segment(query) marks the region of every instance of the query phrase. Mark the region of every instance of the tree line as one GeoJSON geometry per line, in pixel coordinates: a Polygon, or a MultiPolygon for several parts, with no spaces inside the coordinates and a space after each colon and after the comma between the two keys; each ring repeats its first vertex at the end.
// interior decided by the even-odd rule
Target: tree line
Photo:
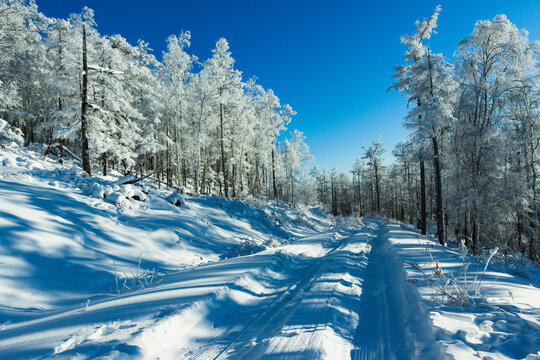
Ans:
{"type": "Polygon", "coordinates": [[[540,143],[539,80],[539,42],[528,40],[528,31],[518,28],[504,15],[498,15],[491,20],[477,21],[471,34],[459,43],[452,61],[431,49],[429,41],[436,27],[441,8],[437,8],[430,17],[416,22],[414,33],[402,37],[402,42],[407,48],[403,64],[394,68],[395,81],[388,90],[397,90],[407,97],[409,110],[403,124],[410,130],[409,138],[397,144],[392,153],[395,161],[386,165],[383,160],[384,146],[377,140],[364,148],[364,154],[354,165],[350,177],[316,169],[312,173],[316,179],[318,200],[328,204],[334,214],[364,214],[375,212],[416,225],[425,234],[430,223],[441,245],[449,238],[464,240],[475,254],[484,246],[496,246],[522,254],[539,262],[539,230],[540,214],[538,180],[538,160],[540,143]]]}
{"type": "Polygon", "coordinates": [[[196,194],[214,194],[225,197],[267,196],[291,202],[302,195],[301,176],[311,158],[303,133],[286,129],[295,113],[290,105],[282,104],[272,90],[263,88],[254,78],[243,79],[225,39],[218,40],[210,58],[203,61],[188,53],[191,35],[188,31],[166,38],[167,47],[160,61],[153,55],[148,43],[141,40],[134,46],[119,35],[106,36],[99,34],[92,9],[87,8],[64,19],[50,18],[39,12],[34,0],[0,0],[0,117],[24,131],[25,144],[38,143],[67,148],[80,155],[82,166],[89,175],[99,170],[105,176],[111,168],[126,174],[153,174],[156,180],[169,186],[185,187],[196,194]]]}
{"type": "Polygon", "coordinates": [[[407,49],[402,64],[394,68],[395,81],[388,89],[400,91],[407,99],[409,110],[404,122],[411,135],[392,150],[394,162],[384,161],[385,146],[378,140],[367,146],[348,174],[314,167],[307,176],[306,166],[312,159],[301,131],[286,131],[295,113],[289,105],[282,104],[272,90],[263,88],[254,78],[242,79],[225,39],[218,40],[210,58],[202,61],[188,52],[191,37],[189,32],[170,36],[160,61],[143,40],[132,46],[120,35],[106,36],[99,34],[92,10],[87,8],[65,19],[50,18],[39,12],[33,0],[0,0],[0,117],[23,131],[26,144],[62,145],[81,155],[82,166],[88,174],[100,170],[105,176],[110,168],[126,173],[141,174],[153,173],[156,180],[169,186],[185,187],[197,194],[211,194],[231,198],[265,196],[291,202],[322,203],[335,215],[365,215],[377,213],[415,225],[424,233],[432,230],[442,244],[449,238],[464,240],[476,254],[483,245],[497,245],[525,255],[538,262],[540,211],[538,192],[538,159],[540,143],[539,92],[539,42],[529,40],[527,31],[516,27],[503,15],[477,22],[471,34],[459,43],[452,60],[432,50],[430,40],[435,33],[441,8],[437,7],[430,17],[416,22],[414,32],[401,38],[407,49]]]}

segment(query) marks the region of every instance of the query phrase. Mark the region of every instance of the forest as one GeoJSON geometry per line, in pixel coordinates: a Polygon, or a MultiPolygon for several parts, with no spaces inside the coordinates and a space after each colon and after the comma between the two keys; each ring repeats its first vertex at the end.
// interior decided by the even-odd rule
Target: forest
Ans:
{"type": "Polygon", "coordinates": [[[201,60],[189,53],[191,34],[187,31],[167,38],[167,50],[158,59],[144,40],[132,45],[122,35],[100,35],[92,10],[88,8],[65,19],[50,18],[39,12],[34,1],[0,0],[0,117],[24,133],[25,145],[44,144],[49,152],[78,159],[89,176],[98,172],[106,176],[110,168],[134,176],[151,176],[157,183],[196,195],[205,193],[237,200],[264,197],[291,203],[324,204],[334,216],[378,214],[420,227],[422,233],[434,233],[441,244],[449,239],[464,240],[474,254],[492,246],[521,254],[538,263],[540,252],[540,214],[538,181],[540,134],[538,70],[540,45],[503,15],[471,24],[472,32],[459,43],[450,58],[430,48],[430,37],[435,35],[440,7],[428,18],[414,23],[414,31],[400,39],[406,48],[402,64],[396,64],[390,91],[399,91],[406,97],[409,111],[403,122],[411,135],[391,150],[393,161],[385,160],[386,146],[378,140],[361,148],[350,150],[361,154],[348,175],[333,169],[310,168],[313,162],[303,132],[289,128],[295,112],[290,105],[282,104],[274,92],[258,84],[256,78],[243,79],[225,39],[218,40],[210,58],[201,60]]]}

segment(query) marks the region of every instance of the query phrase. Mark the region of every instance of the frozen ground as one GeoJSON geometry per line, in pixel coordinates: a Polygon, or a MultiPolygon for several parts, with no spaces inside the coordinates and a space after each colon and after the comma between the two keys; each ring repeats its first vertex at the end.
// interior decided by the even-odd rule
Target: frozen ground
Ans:
{"type": "Polygon", "coordinates": [[[540,293],[537,281],[511,274],[502,262],[491,262],[476,295],[474,277],[484,269],[484,260],[460,254],[458,249],[442,247],[405,226],[380,220],[348,221],[333,219],[314,207],[291,208],[259,200],[249,204],[209,197],[170,196],[170,192],[150,186],[117,186],[115,174],[107,178],[86,178],[68,162],[65,166],[44,158],[41,151],[28,151],[14,144],[0,150],[0,358],[4,359],[227,359],[540,359],[540,293]],[[457,303],[440,293],[438,273],[455,280],[472,295],[457,303]],[[182,205],[172,205],[177,198],[182,205]]]}

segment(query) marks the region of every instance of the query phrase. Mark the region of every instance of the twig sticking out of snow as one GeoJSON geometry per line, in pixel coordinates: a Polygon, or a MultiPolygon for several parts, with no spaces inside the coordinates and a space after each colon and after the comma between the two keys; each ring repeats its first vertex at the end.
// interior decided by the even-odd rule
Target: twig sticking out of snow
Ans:
{"type": "Polygon", "coordinates": [[[49,146],[46,150],[44,154],[46,156],[54,150],[60,151],[62,153],[64,152],[80,163],[82,163],[82,161],[80,157],[79,157],[72,151],[64,145],[57,142],[50,145],[49,146]]]}
{"type": "Polygon", "coordinates": [[[498,247],[494,247],[496,248],[491,249],[487,260],[486,261],[485,265],[479,280],[477,281],[477,277],[475,276],[474,284],[476,284],[475,293],[475,297],[478,297],[480,293],[481,288],[480,290],[481,284],[488,266],[491,261],[493,257],[497,252],[498,251],[498,247]]]}
{"type": "Polygon", "coordinates": [[[124,280],[121,286],[120,286],[118,281],[119,277],[117,272],[115,263],[113,262],[114,271],[115,275],[115,283],[118,296],[119,295],[130,292],[147,288],[148,287],[161,281],[161,279],[158,279],[158,275],[154,267],[150,270],[141,268],[142,258],[142,254],[141,252],[138,260],[137,267],[133,272],[131,268],[128,268],[128,273],[124,274],[124,280]]]}
{"type": "Polygon", "coordinates": [[[90,299],[87,299],[86,302],[82,303],[82,312],[86,312],[87,311],[90,304],[90,299]]]}
{"type": "Polygon", "coordinates": [[[121,185],[134,184],[145,179],[149,177],[155,173],[155,171],[152,172],[138,178],[134,178],[132,177],[126,179],[126,178],[121,179],[113,183],[115,185],[121,185]]]}
{"type": "Polygon", "coordinates": [[[405,262],[416,271],[426,278],[428,285],[433,288],[434,292],[439,294],[446,298],[449,302],[463,305],[468,304],[476,305],[478,301],[484,298],[482,282],[486,271],[492,259],[499,249],[496,247],[491,250],[482,272],[476,274],[473,281],[469,283],[467,279],[467,275],[469,268],[470,260],[467,256],[468,252],[467,248],[462,240],[459,247],[462,264],[459,277],[457,278],[452,274],[445,274],[444,270],[440,266],[438,261],[434,259],[428,247],[425,248],[431,259],[431,264],[434,264],[434,268],[430,276],[416,263],[411,261],[405,262]]]}

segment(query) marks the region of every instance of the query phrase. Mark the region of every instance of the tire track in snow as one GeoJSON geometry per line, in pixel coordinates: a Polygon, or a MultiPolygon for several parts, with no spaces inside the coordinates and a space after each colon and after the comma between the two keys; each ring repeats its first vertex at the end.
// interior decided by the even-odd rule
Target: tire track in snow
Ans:
{"type": "Polygon", "coordinates": [[[372,249],[368,257],[368,263],[365,274],[362,296],[360,300],[359,321],[354,340],[355,349],[351,350],[351,360],[373,360],[433,358],[437,358],[438,349],[435,344],[430,323],[420,304],[420,300],[418,295],[407,281],[401,262],[381,228],[377,237],[372,240],[372,249]]]}
{"type": "Polygon", "coordinates": [[[263,355],[265,349],[260,349],[255,339],[261,340],[267,338],[266,334],[270,332],[274,333],[278,329],[280,330],[293,313],[297,307],[302,301],[302,295],[304,291],[310,288],[313,282],[328,259],[334,254],[345,247],[348,239],[355,235],[350,235],[343,238],[328,251],[324,256],[311,260],[309,264],[298,271],[299,276],[294,279],[292,284],[287,287],[277,298],[271,297],[263,302],[261,311],[259,316],[255,316],[252,320],[239,331],[229,330],[224,331],[221,336],[227,337],[227,331],[230,331],[229,338],[226,343],[218,344],[213,344],[199,349],[189,355],[189,359],[219,359],[231,357],[238,359],[256,359],[263,355]]]}

